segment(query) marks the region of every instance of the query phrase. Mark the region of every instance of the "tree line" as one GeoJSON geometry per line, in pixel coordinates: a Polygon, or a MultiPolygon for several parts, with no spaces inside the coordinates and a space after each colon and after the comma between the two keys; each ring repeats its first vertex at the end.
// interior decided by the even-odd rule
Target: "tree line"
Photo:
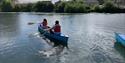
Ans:
{"type": "Polygon", "coordinates": [[[101,4],[97,4],[89,5],[87,4],[83,1],[74,1],[76,0],[72,1],[59,1],[54,4],[50,1],[38,1],[37,3],[33,3],[17,4],[12,4],[14,3],[10,0],[4,0],[0,2],[0,11],[3,12],[50,12],[65,13],[84,13],[93,12],[108,13],[123,13],[125,12],[125,8],[121,8],[117,6],[117,5],[110,1],[109,1],[102,3],[101,1],[101,4]]]}

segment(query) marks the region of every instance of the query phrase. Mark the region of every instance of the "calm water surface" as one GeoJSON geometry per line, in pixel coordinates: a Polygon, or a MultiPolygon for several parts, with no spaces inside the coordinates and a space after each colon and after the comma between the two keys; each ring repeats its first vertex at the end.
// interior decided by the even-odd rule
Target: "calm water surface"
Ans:
{"type": "Polygon", "coordinates": [[[101,14],[97,13],[81,14],[67,14],[49,13],[0,13],[0,63],[125,63],[125,48],[121,46],[114,43],[115,41],[114,36],[114,32],[122,33],[125,34],[125,14],[101,14]],[[61,25],[62,25],[62,33],[69,35],[69,38],[68,45],[70,49],[71,50],[68,50],[65,48],[60,52],[56,50],[61,49],[57,47],[51,47],[53,46],[49,44],[38,34],[37,27],[38,23],[40,23],[41,22],[43,18],[49,19],[48,20],[49,26],[53,26],[55,20],[59,20],[61,25]],[[29,25],[28,25],[29,22],[33,22],[35,24],[29,25]],[[55,53],[59,53],[60,54],[55,54],[55,53]],[[44,51],[45,49],[45,53],[44,51]]]}

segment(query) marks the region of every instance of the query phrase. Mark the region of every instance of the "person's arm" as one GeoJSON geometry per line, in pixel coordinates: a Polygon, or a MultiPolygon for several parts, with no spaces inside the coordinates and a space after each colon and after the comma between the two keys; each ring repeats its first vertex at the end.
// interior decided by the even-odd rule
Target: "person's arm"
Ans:
{"type": "Polygon", "coordinates": [[[43,25],[44,24],[40,23],[40,26],[43,27],[43,25]]]}
{"type": "Polygon", "coordinates": [[[53,28],[49,27],[46,29],[44,30],[51,30],[55,28],[55,26],[51,27],[53,28]]]}
{"type": "Polygon", "coordinates": [[[54,29],[55,28],[55,24],[54,26],[50,29],[54,29]]]}

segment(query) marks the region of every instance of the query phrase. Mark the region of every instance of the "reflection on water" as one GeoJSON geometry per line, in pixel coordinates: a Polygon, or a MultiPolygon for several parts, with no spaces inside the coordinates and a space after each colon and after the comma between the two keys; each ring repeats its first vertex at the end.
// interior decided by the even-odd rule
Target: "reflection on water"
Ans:
{"type": "Polygon", "coordinates": [[[101,14],[97,13],[81,14],[70,14],[50,13],[0,13],[0,63],[47,63],[125,63],[125,54],[124,47],[122,48],[114,43],[115,39],[114,38],[114,32],[122,33],[125,34],[125,14],[101,14]],[[54,25],[55,20],[59,20],[62,27],[62,33],[70,35],[69,36],[68,45],[70,50],[67,50],[67,49],[60,46],[54,47],[53,48],[53,43],[49,42],[49,40],[45,39],[39,35],[38,31],[37,30],[38,23],[40,23],[41,22],[43,18],[46,18],[48,20],[48,24],[50,27],[54,25]],[[28,25],[28,23],[33,23],[32,25],[28,25]]]}

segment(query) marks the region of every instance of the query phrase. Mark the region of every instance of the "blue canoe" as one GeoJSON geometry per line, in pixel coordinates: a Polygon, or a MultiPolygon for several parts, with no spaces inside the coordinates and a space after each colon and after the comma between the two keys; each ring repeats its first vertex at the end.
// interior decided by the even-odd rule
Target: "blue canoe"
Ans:
{"type": "Polygon", "coordinates": [[[63,45],[67,47],[68,46],[68,42],[67,44],[68,41],[68,38],[70,38],[66,35],[62,35],[64,34],[58,35],[52,34],[46,31],[39,25],[38,26],[38,31],[51,41],[57,44],[59,44],[63,45]]]}
{"type": "Polygon", "coordinates": [[[124,47],[125,45],[125,35],[123,34],[115,33],[116,42],[117,42],[123,45],[124,47]]]}

